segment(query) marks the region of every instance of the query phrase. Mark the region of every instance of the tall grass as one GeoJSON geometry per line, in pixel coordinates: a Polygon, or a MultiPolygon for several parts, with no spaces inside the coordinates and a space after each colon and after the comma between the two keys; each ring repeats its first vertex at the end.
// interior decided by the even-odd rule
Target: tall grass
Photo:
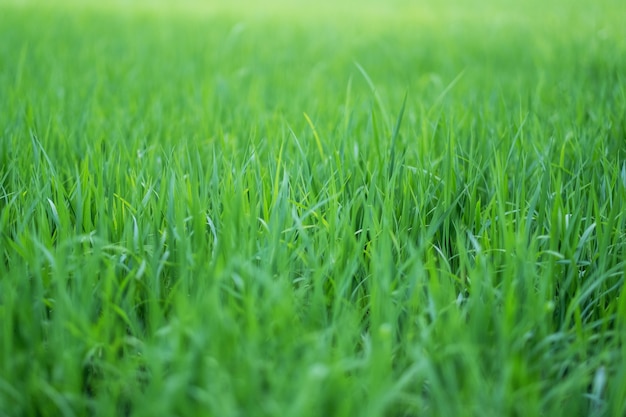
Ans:
{"type": "Polygon", "coordinates": [[[601,0],[584,9],[576,2],[523,3],[506,6],[495,1],[432,6],[376,3],[320,6],[272,3],[267,7],[204,6],[197,3],[99,7],[77,2],[54,6],[44,2],[0,4],[0,369],[0,415],[58,416],[101,415],[332,416],[555,415],[616,416],[626,414],[625,320],[626,178],[626,32],[619,19],[626,11],[620,2],[601,0]]]}

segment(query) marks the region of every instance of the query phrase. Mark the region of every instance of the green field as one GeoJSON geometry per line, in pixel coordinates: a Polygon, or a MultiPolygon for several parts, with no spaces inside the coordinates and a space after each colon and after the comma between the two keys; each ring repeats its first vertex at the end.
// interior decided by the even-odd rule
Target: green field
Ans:
{"type": "Polygon", "coordinates": [[[622,0],[560,0],[330,1],[117,2],[0,0],[0,416],[367,416],[626,416],[626,3],[622,0]]]}

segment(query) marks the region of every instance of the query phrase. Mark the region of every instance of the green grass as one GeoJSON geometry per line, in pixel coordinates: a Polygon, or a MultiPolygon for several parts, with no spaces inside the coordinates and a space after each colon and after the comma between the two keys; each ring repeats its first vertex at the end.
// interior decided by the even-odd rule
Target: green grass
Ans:
{"type": "Polygon", "coordinates": [[[5,416],[619,416],[626,415],[626,214],[626,13],[626,4],[618,0],[578,1],[447,1],[431,5],[396,2],[272,2],[260,7],[250,2],[204,5],[196,2],[93,5],[76,1],[59,6],[42,1],[0,2],[0,415],[5,416]]]}

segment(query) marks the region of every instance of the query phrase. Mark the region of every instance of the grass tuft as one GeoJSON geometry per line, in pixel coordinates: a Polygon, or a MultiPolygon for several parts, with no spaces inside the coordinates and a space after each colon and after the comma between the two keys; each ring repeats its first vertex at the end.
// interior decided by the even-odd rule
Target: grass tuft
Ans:
{"type": "Polygon", "coordinates": [[[277,0],[261,7],[244,0],[227,5],[169,1],[96,3],[32,1],[1,3],[0,9],[0,160],[0,416],[156,415],[337,416],[559,415],[617,416],[626,414],[626,287],[626,113],[624,4],[616,0],[529,1],[506,5],[490,0],[418,5],[401,0],[334,3],[323,1],[313,9],[277,0]]]}

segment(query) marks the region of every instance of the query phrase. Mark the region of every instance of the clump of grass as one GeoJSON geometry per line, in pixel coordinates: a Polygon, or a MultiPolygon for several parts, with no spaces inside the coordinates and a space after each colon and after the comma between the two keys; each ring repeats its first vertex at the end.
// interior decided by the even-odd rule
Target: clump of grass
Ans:
{"type": "Polygon", "coordinates": [[[539,13],[527,5],[508,13],[492,1],[457,9],[445,4],[421,9],[397,3],[398,11],[376,3],[339,9],[335,17],[324,6],[310,17],[292,8],[276,17],[228,9],[198,9],[145,6],[100,8],[68,3],[55,9],[45,4],[2,5],[0,62],[13,63],[0,69],[0,324],[0,412],[7,415],[387,415],[621,415],[625,413],[624,316],[626,166],[624,60],[624,30],[612,8],[623,9],[620,3],[604,0],[583,14],[571,4],[555,0],[539,13]]]}

